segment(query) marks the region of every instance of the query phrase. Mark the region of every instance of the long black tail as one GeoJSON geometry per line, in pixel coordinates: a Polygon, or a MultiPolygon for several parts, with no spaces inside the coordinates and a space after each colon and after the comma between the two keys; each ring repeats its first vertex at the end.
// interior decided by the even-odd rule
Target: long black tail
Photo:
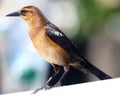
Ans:
{"type": "Polygon", "coordinates": [[[101,80],[109,79],[113,78],[102,71],[92,64],[90,62],[86,61],[86,63],[85,68],[89,70],[89,71],[100,79],[101,80]]]}
{"type": "Polygon", "coordinates": [[[81,65],[85,67],[83,68],[85,68],[90,71],[90,72],[96,76],[101,80],[107,79],[111,79],[112,77],[108,75],[99,69],[88,61],[87,60],[81,53],[81,52],[77,46],[76,46],[72,43],[71,42],[72,49],[74,53],[77,53],[75,54],[79,56],[81,61],[80,60],[81,64],[81,65]],[[81,59],[82,59],[83,60],[81,60],[81,59]]]}

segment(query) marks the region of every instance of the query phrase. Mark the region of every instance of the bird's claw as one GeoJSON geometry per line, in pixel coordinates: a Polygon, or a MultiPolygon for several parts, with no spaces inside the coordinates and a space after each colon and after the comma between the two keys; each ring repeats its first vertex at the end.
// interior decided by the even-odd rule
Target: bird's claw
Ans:
{"type": "Polygon", "coordinates": [[[45,85],[42,87],[41,88],[37,88],[32,94],[35,94],[39,91],[44,89],[47,90],[52,88],[52,86],[50,86],[46,84],[47,85],[45,85]]]}
{"type": "Polygon", "coordinates": [[[62,83],[60,82],[59,82],[53,86],[48,86],[50,85],[46,84],[42,87],[41,88],[37,88],[32,94],[35,94],[39,91],[45,89],[46,90],[50,89],[54,87],[60,87],[62,83]]]}
{"type": "Polygon", "coordinates": [[[59,82],[55,84],[54,87],[59,87],[63,84],[60,82],[59,82]]]}

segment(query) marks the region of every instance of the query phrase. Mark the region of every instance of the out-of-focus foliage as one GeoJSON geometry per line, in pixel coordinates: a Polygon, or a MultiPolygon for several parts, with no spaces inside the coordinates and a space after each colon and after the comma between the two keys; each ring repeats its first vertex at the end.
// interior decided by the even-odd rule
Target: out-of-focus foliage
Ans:
{"type": "MultiPolygon", "coordinates": [[[[115,0],[105,0],[103,1],[108,1],[107,5],[106,3],[106,6],[104,2],[102,3],[101,4],[102,0],[77,0],[77,4],[79,1],[80,6],[79,4],[78,13],[80,14],[82,22],[81,20],[81,22],[80,33],[78,34],[84,37],[88,37],[92,35],[90,34],[93,34],[95,31],[99,31],[104,28],[104,25],[106,21],[110,14],[117,12],[120,12],[120,6],[118,6],[119,2],[118,1],[120,0],[115,1],[117,0],[113,1],[115,0]],[[109,3],[110,2],[112,1],[114,5],[114,2],[118,2],[118,5],[117,3],[115,7],[115,4],[113,8],[113,6],[108,7],[109,3]],[[82,4],[83,10],[84,11],[79,11],[79,10],[81,6],[82,4]]],[[[95,32],[97,33],[99,32],[95,32]]]]}

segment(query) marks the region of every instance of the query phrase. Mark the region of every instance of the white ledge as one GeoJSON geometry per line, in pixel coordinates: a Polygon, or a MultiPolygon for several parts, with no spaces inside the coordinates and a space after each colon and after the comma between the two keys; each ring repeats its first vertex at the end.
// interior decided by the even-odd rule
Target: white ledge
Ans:
{"type": "Polygon", "coordinates": [[[73,99],[102,99],[120,99],[120,78],[117,78],[115,79],[106,80],[102,81],[98,81],[87,83],[73,85],[61,87],[55,88],[53,88],[49,90],[42,90],[35,94],[31,94],[33,91],[20,92],[16,93],[0,95],[0,99],[12,99],[23,98],[30,99],[28,98],[33,99],[68,99],[66,98],[73,99]]]}

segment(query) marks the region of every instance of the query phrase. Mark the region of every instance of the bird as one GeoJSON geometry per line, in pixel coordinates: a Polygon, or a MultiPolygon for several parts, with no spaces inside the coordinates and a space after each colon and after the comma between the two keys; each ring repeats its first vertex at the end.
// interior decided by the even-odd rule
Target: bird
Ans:
{"type": "Polygon", "coordinates": [[[55,86],[61,86],[62,82],[62,81],[66,75],[68,73],[71,66],[83,72],[83,73],[87,73],[87,71],[89,71],[101,80],[109,79],[113,78],[112,77],[105,73],[87,60],[87,58],[83,56],[79,48],[67,37],[65,33],[47,19],[39,8],[32,5],[28,5],[30,6],[26,6],[17,11],[6,15],[8,17],[21,17],[28,25],[28,29],[29,35],[34,46],[41,56],[49,63],[50,63],[54,70],[55,74],[49,78],[45,84],[42,88],[38,88],[34,93],[43,88],[47,89],[51,88],[55,86]],[[62,65],[64,69],[64,71],[57,83],[52,86],[49,85],[50,82],[59,74],[60,68],[62,65]]]}

